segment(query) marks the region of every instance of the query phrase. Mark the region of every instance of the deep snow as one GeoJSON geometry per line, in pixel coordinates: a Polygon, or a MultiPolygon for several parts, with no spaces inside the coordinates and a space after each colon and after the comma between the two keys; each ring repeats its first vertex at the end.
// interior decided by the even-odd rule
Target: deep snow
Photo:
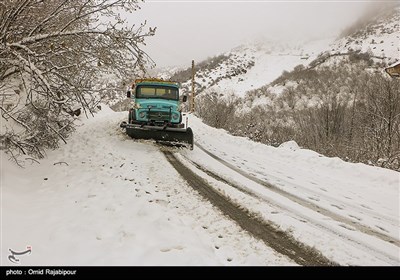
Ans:
{"type": "MultiPolygon", "coordinates": [[[[9,249],[22,252],[28,245],[32,247],[32,255],[19,256],[21,265],[295,265],[293,262],[247,234],[203,199],[184,182],[163,156],[161,150],[170,148],[161,147],[150,141],[133,141],[117,125],[126,118],[127,112],[115,113],[103,105],[103,110],[93,118],[79,120],[80,126],[68,143],[57,150],[48,152],[48,157],[38,163],[28,160],[24,170],[9,162],[7,154],[1,153],[1,265],[13,265],[8,261],[9,249]]],[[[399,240],[399,190],[400,174],[394,171],[358,164],[347,163],[337,158],[328,158],[309,150],[301,149],[294,141],[276,148],[229,135],[223,130],[208,127],[195,117],[190,115],[190,122],[199,145],[239,169],[314,204],[399,240]]],[[[198,145],[194,150],[176,149],[178,158],[230,199],[292,234],[297,239],[319,250],[327,257],[343,265],[399,265],[399,247],[376,237],[362,233],[346,224],[333,220],[300,205],[249,180],[211,158],[198,145]],[[191,160],[256,194],[259,198],[250,197],[224,184],[217,182],[192,166],[191,160]]]]}

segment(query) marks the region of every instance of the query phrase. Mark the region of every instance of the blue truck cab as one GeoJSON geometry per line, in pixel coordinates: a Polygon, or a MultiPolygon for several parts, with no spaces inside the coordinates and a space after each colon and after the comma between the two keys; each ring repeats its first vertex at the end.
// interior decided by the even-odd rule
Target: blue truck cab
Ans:
{"type": "MultiPolygon", "coordinates": [[[[176,127],[181,127],[182,117],[180,106],[181,106],[179,84],[175,82],[161,80],[159,79],[137,79],[128,90],[127,95],[133,100],[133,107],[129,112],[128,123],[144,124],[148,125],[176,127]]],[[[182,101],[186,102],[186,96],[184,96],[182,101]]]]}

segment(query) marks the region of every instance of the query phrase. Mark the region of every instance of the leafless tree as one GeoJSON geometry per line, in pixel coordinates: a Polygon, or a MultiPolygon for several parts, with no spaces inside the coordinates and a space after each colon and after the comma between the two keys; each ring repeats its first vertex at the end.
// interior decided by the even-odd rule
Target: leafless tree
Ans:
{"type": "Polygon", "coordinates": [[[233,93],[227,93],[227,96],[220,95],[214,91],[212,92],[208,92],[198,96],[196,99],[196,114],[204,119],[206,123],[217,128],[221,128],[230,129],[230,127],[236,126],[235,121],[235,113],[238,109],[239,101],[237,97],[235,97],[233,93]]]}
{"type": "Polygon", "coordinates": [[[337,156],[349,161],[368,163],[400,171],[400,79],[391,78],[381,71],[370,68],[366,71],[367,61],[357,61],[350,64],[344,62],[340,64],[317,68],[313,70],[286,74],[289,78],[290,84],[284,78],[280,83],[286,83],[285,89],[275,98],[269,98],[268,104],[260,105],[255,105],[254,101],[262,96],[267,97],[272,97],[268,90],[268,86],[248,92],[244,98],[233,102],[221,97],[221,93],[206,93],[197,103],[197,113],[209,125],[226,129],[234,135],[246,136],[253,140],[272,145],[277,145],[289,140],[294,140],[302,147],[312,149],[328,156],[337,156]],[[241,106],[247,106],[248,110],[240,111],[241,106]]]}

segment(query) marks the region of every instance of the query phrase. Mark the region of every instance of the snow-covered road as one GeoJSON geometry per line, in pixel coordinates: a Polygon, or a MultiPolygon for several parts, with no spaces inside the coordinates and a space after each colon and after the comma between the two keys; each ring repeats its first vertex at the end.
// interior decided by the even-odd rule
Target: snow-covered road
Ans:
{"type": "MultiPolygon", "coordinates": [[[[163,153],[164,148],[147,141],[135,141],[126,136],[118,125],[126,117],[126,113],[115,113],[106,108],[94,118],[84,121],[66,145],[55,151],[48,151],[48,158],[21,169],[9,163],[7,155],[1,153],[1,214],[2,218],[1,265],[9,265],[9,249],[22,252],[28,245],[32,247],[32,254],[21,256],[19,261],[24,265],[296,265],[294,261],[272,249],[263,242],[253,237],[192,189],[166,159],[163,153]]],[[[192,151],[181,149],[172,149],[176,158],[226,198],[291,236],[299,242],[320,252],[332,261],[342,265],[400,265],[399,232],[399,190],[400,174],[394,171],[358,164],[346,163],[337,158],[328,158],[311,151],[298,148],[295,143],[288,143],[279,148],[269,147],[243,138],[230,136],[224,131],[208,127],[191,115],[190,120],[198,146],[192,151]]]]}
{"type": "Polygon", "coordinates": [[[33,162],[24,169],[15,166],[8,161],[8,156],[2,153],[1,180],[1,265],[13,265],[8,258],[10,249],[21,252],[32,246],[32,254],[19,257],[21,265],[290,265],[294,263],[249,235],[215,209],[187,185],[165,158],[159,147],[151,142],[138,142],[128,138],[119,127],[119,123],[126,118],[126,113],[103,112],[92,119],[84,121],[66,145],[55,151],[48,151],[48,158],[38,164],[33,162]]]}

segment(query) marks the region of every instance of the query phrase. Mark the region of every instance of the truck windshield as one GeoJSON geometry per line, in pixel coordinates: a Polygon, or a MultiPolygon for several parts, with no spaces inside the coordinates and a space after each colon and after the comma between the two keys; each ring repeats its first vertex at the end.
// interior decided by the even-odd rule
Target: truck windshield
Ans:
{"type": "Polygon", "coordinates": [[[136,98],[159,98],[164,99],[177,100],[179,99],[178,90],[177,88],[165,86],[157,86],[141,85],[136,88],[136,98]]]}

